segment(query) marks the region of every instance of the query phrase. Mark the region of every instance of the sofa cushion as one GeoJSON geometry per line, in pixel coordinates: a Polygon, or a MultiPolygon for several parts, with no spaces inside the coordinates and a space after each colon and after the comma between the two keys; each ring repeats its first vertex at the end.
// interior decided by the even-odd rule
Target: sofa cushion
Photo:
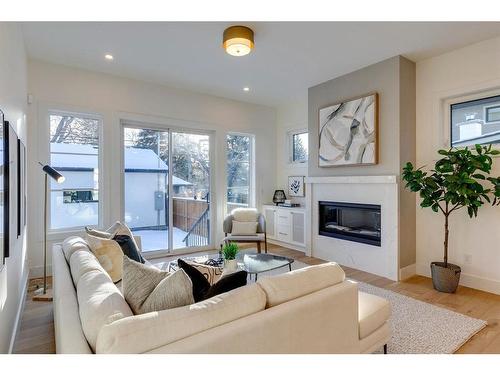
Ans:
{"type": "Polygon", "coordinates": [[[317,291],[339,283],[343,282],[345,278],[345,274],[341,267],[336,263],[331,262],[318,265],[310,266],[275,276],[262,276],[257,282],[265,292],[267,296],[267,307],[272,307],[291,300],[317,291]]]}
{"type": "Polygon", "coordinates": [[[384,298],[363,292],[359,292],[358,297],[358,310],[359,332],[359,338],[362,339],[368,336],[384,325],[384,324],[389,318],[391,314],[391,310],[390,303],[384,298]]]}
{"type": "Polygon", "coordinates": [[[258,312],[264,310],[266,301],[265,294],[258,285],[252,284],[214,297],[192,305],[135,316],[116,321],[103,327],[99,334],[97,342],[97,353],[143,353],[193,335],[258,312]]]}
{"type": "Polygon", "coordinates": [[[162,271],[154,267],[147,266],[124,257],[123,282],[122,288],[125,299],[135,314],[141,314],[184,306],[194,303],[191,280],[181,268],[173,273],[162,271]]]}
{"type": "Polygon", "coordinates": [[[88,272],[93,271],[97,271],[106,272],[102,267],[93,253],[89,251],[78,251],[74,252],[69,261],[72,279],[75,286],[78,285],[78,281],[80,280],[81,276],[88,272]]]}
{"type": "Polygon", "coordinates": [[[80,237],[76,236],[72,236],[65,239],[62,244],[62,248],[64,255],[65,258],[68,263],[69,264],[71,256],[76,252],[81,250],[85,251],[90,252],[90,250],[86,241],[80,237]]]}
{"type": "Polygon", "coordinates": [[[133,316],[132,311],[119,291],[112,281],[108,274],[102,270],[91,270],[81,275],[77,284],[77,293],[79,308],[79,313],[83,331],[88,342],[91,348],[95,351],[96,347],[97,336],[103,326],[112,322],[126,317],[133,316]]]}

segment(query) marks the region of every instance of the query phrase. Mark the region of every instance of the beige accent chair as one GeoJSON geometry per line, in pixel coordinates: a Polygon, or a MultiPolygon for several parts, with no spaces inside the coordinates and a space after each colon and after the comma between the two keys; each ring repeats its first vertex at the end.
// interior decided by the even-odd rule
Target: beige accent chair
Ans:
{"type": "Polygon", "coordinates": [[[223,243],[233,242],[240,243],[256,243],[257,247],[258,253],[261,253],[261,243],[264,243],[265,254],[268,252],[267,243],[266,225],[265,216],[261,213],[257,213],[257,229],[255,235],[235,235],[231,234],[232,230],[232,226],[234,218],[233,214],[227,215],[223,223],[223,230],[225,234],[223,241],[223,243]]]}

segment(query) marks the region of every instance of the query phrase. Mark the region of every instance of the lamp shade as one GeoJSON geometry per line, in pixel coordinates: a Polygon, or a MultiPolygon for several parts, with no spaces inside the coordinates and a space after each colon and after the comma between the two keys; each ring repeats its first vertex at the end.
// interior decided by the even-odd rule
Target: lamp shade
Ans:
{"type": "Polygon", "coordinates": [[[249,28],[244,26],[233,26],[226,29],[223,34],[223,46],[227,53],[233,56],[243,56],[249,54],[254,47],[254,35],[253,31],[249,28]]]}
{"type": "Polygon", "coordinates": [[[286,201],[286,196],[284,191],[282,190],[275,190],[273,198],[273,204],[274,202],[277,206],[280,203],[284,203],[285,199],[286,201]]]}
{"type": "Polygon", "coordinates": [[[60,183],[64,182],[65,178],[65,177],[56,170],[50,166],[48,165],[44,165],[42,169],[46,174],[52,178],[58,183],[60,183]]]}

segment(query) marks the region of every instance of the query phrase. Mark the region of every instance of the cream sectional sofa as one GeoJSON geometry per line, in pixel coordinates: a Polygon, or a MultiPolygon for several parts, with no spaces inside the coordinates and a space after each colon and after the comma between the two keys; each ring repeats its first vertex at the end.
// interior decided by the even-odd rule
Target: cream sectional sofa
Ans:
{"type": "Polygon", "coordinates": [[[335,263],[313,266],[272,277],[262,277],[258,282],[189,306],[134,316],[122,295],[118,286],[114,284],[81,238],[72,237],[53,247],[54,310],[57,353],[368,353],[378,350],[390,340],[391,332],[387,321],[390,315],[390,304],[382,298],[358,292],[357,283],[346,280],[343,270],[335,263]]]}

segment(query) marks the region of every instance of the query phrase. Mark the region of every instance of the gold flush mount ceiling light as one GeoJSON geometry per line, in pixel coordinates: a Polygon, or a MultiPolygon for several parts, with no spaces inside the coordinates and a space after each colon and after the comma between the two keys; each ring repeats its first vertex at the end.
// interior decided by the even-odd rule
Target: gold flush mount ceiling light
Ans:
{"type": "Polygon", "coordinates": [[[254,35],[253,31],[249,28],[244,26],[231,26],[224,31],[223,36],[223,46],[227,53],[233,56],[243,56],[249,54],[254,47],[254,35]]]}

